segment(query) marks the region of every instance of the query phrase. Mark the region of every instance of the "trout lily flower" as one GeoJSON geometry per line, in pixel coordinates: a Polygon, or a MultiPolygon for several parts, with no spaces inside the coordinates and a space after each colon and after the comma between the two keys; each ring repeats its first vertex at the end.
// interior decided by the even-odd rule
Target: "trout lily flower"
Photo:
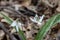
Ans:
{"type": "Polygon", "coordinates": [[[31,18],[30,16],[30,20],[35,23],[40,24],[42,24],[42,21],[45,15],[43,15],[39,17],[38,17],[37,13],[34,18],[31,18]]]}

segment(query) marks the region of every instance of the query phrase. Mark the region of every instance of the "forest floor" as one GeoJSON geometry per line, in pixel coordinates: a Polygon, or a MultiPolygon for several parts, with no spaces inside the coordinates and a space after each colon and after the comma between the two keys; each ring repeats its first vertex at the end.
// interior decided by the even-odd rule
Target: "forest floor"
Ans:
{"type": "MultiPolygon", "coordinates": [[[[37,34],[38,30],[48,21],[48,19],[57,14],[60,13],[60,0],[2,0],[0,1],[0,13],[2,13],[5,14],[6,16],[8,16],[11,18],[15,21],[16,19],[18,19],[18,21],[20,21],[23,24],[22,27],[20,28],[24,32],[24,34],[26,37],[27,40],[34,40],[35,35],[37,34]],[[39,24],[34,21],[31,20],[30,18],[33,18],[36,17],[37,14],[38,18],[41,17],[44,15],[43,19],[42,20],[41,24],[39,24]]],[[[12,40],[9,38],[10,37],[9,34],[5,32],[8,32],[11,33],[17,40],[22,40],[20,39],[19,35],[13,27],[10,27],[11,25],[8,24],[8,23],[6,23],[5,19],[0,15],[0,22],[3,23],[4,27],[0,28],[0,40],[12,40]],[[4,27],[6,27],[4,28],[4,27]],[[7,30],[9,30],[7,31],[7,30]],[[5,29],[6,29],[6,30],[5,29]],[[4,31],[5,30],[5,31],[4,31]]],[[[49,31],[44,38],[44,40],[60,40],[60,24],[59,23],[54,26],[49,31]]]]}

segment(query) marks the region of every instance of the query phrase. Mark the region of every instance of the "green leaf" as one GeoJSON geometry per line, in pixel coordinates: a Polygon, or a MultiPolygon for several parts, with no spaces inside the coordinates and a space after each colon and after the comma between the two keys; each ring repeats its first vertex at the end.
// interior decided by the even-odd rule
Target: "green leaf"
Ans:
{"type": "MultiPolygon", "coordinates": [[[[6,18],[7,23],[11,25],[13,21],[14,20],[10,18],[2,13],[0,13],[3,17],[5,20],[6,18]]],[[[22,40],[26,40],[26,39],[23,32],[21,32],[23,31],[19,29],[19,32],[18,32],[21,37],[22,40]]]]}
{"type": "Polygon", "coordinates": [[[35,40],[43,40],[43,38],[52,26],[60,22],[60,14],[58,14],[54,16],[47,21],[48,22],[44,24],[37,34],[35,38],[35,40]]]}
{"type": "Polygon", "coordinates": [[[14,21],[12,19],[2,13],[0,13],[7,22],[9,24],[10,24],[14,21]]]}
{"type": "Polygon", "coordinates": [[[22,40],[26,40],[26,39],[23,32],[19,29],[19,33],[22,39],[22,40]]]}

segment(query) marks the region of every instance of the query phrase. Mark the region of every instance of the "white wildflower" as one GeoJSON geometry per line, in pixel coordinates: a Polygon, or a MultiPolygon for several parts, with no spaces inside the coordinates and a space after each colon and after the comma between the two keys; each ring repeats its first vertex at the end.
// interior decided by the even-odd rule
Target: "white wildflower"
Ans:
{"type": "Polygon", "coordinates": [[[40,16],[40,19],[37,14],[36,14],[34,18],[31,18],[30,16],[30,20],[35,23],[40,24],[42,24],[42,21],[45,15],[40,16]]]}
{"type": "Polygon", "coordinates": [[[17,33],[19,31],[19,27],[22,31],[22,26],[23,24],[22,23],[17,21],[12,21],[14,22],[10,25],[13,27],[17,27],[16,28],[17,33]]]}

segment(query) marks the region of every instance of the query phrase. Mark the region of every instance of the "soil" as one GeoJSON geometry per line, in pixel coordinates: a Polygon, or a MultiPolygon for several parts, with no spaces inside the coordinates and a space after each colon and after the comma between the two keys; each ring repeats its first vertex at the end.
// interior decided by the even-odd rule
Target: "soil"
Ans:
{"type": "MultiPolygon", "coordinates": [[[[24,34],[26,37],[27,40],[34,40],[34,38],[37,35],[37,33],[41,27],[48,21],[48,19],[57,14],[60,13],[60,0],[0,0],[0,12],[5,14],[5,15],[9,16],[11,18],[14,20],[18,19],[18,21],[19,21],[25,25],[22,27],[23,29],[22,30],[24,32],[24,34]],[[38,24],[31,21],[29,18],[31,17],[31,18],[34,18],[37,13],[38,16],[42,16],[42,15],[45,15],[44,19],[43,18],[42,25],[39,25],[38,24]],[[16,8],[17,7],[17,8],[16,8]]],[[[22,40],[21,37],[20,37],[18,32],[16,32],[16,30],[13,27],[10,27],[10,25],[7,23],[6,22],[3,17],[0,15],[0,21],[2,25],[4,25],[4,27],[0,27],[0,40],[13,40],[13,39],[11,39],[10,37],[14,37],[15,38],[15,40],[17,39],[17,40],[22,40]],[[4,32],[4,29],[6,29],[4,32]],[[7,32],[6,30],[8,30],[7,32]],[[2,23],[3,23],[3,24],[2,23]],[[10,34],[11,34],[11,35],[10,34]],[[12,36],[11,36],[12,35],[12,36]]],[[[48,32],[44,38],[44,40],[60,40],[60,23],[57,24],[52,27],[48,32]]]]}

